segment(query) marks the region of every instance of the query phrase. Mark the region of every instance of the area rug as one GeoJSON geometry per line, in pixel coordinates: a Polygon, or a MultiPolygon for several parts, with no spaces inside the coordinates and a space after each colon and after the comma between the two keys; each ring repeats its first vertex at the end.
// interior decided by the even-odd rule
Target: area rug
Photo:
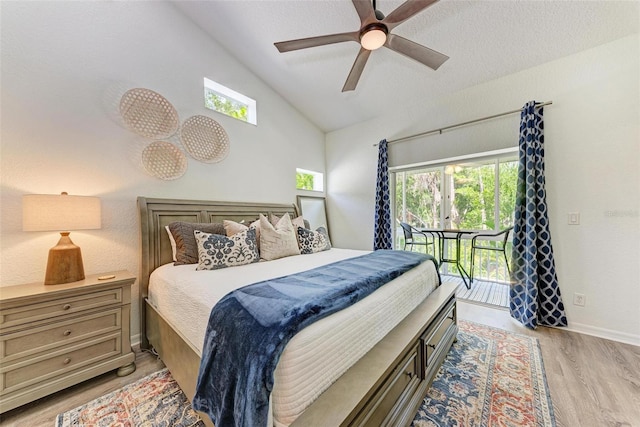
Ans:
{"type": "Polygon", "coordinates": [[[188,427],[204,427],[204,424],[192,408],[190,403],[167,369],[163,369],[111,393],[57,416],[55,427],[188,427]]]}
{"type": "MultiPolygon", "coordinates": [[[[537,339],[470,322],[460,321],[458,338],[448,355],[413,422],[413,427],[488,426],[520,426],[555,427],[555,420],[537,339]]],[[[168,371],[164,369],[125,387],[58,416],[55,427],[106,426],[133,427],[143,426],[156,427],[199,427],[204,425],[168,371]]]]}
{"type": "Polygon", "coordinates": [[[552,427],[556,425],[538,340],[534,338],[470,322],[460,321],[458,339],[447,356],[412,424],[413,427],[486,426],[521,426],[552,427]]]}

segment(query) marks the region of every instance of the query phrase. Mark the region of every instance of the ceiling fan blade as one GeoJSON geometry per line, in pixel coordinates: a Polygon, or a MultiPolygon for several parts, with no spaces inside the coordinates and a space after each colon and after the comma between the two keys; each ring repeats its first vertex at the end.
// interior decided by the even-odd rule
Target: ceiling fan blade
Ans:
{"type": "Polygon", "coordinates": [[[388,28],[390,30],[438,1],[439,0],[407,0],[407,1],[395,9],[387,16],[382,21],[388,28]]]}
{"type": "Polygon", "coordinates": [[[441,53],[416,43],[412,41],[397,35],[389,34],[386,42],[384,46],[388,48],[423,64],[436,71],[449,57],[441,53]]]}
{"type": "Polygon", "coordinates": [[[351,41],[359,42],[359,32],[349,32],[345,33],[342,33],[320,36],[273,43],[281,53],[297,50],[314,47],[342,42],[351,41]]]}
{"type": "Polygon", "coordinates": [[[360,18],[361,23],[361,27],[363,27],[367,24],[376,21],[375,14],[371,0],[352,0],[354,6],[360,18]]]}
{"type": "Polygon", "coordinates": [[[369,57],[372,51],[362,48],[361,48],[352,67],[352,68],[343,87],[342,92],[351,91],[355,89],[369,57]]]}

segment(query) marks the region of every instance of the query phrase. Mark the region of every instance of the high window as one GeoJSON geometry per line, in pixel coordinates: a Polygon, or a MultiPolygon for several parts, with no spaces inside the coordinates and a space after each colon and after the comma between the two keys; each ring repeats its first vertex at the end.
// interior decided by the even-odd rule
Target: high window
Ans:
{"type": "Polygon", "coordinates": [[[306,190],[322,192],[323,190],[323,173],[317,172],[296,168],[296,188],[300,190],[306,190]]]}
{"type": "Polygon", "coordinates": [[[205,107],[218,112],[252,124],[257,125],[257,116],[256,101],[244,95],[204,77],[204,95],[205,107]]]}

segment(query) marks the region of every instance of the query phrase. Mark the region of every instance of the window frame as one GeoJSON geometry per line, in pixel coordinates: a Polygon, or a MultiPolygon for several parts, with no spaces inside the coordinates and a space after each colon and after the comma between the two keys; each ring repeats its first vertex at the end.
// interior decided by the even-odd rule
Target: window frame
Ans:
{"type": "Polygon", "coordinates": [[[297,179],[296,182],[296,190],[301,191],[308,191],[318,193],[324,193],[324,173],[315,171],[307,170],[309,169],[296,168],[296,175],[299,173],[313,176],[313,189],[299,188],[297,186],[297,179]]]}
{"type": "Polygon", "coordinates": [[[248,123],[257,126],[257,104],[255,100],[223,85],[205,77],[204,80],[204,94],[205,108],[233,118],[245,123],[248,123]],[[210,108],[207,104],[207,98],[208,92],[212,92],[221,97],[230,99],[230,100],[247,107],[247,119],[245,120],[231,115],[223,111],[218,110],[214,108],[210,108]]]}
{"type": "MultiPolygon", "coordinates": [[[[451,191],[450,186],[446,185],[445,172],[446,167],[453,164],[475,162],[480,162],[492,160],[496,166],[494,169],[495,177],[494,186],[494,206],[493,210],[494,222],[494,229],[478,229],[473,231],[500,231],[499,178],[499,163],[505,159],[512,159],[517,161],[518,153],[518,147],[511,148],[448,158],[407,165],[390,167],[390,188],[394,189],[391,195],[392,211],[392,217],[397,219],[398,215],[396,211],[396,189],[398,173],[409,172],[424,169],[436,169],[440,168],[442,176],[440,183],[440,190],[442,197],[442,203],[440,211],[440,222],[441,228],[446,228],[450,226],[450,223],[444,222],[446,218],[450,217],[451,205],[449,196],[451,191]]],[[[404,201],[407,197],[403,197],[403,210],[406,210],[406,205],[404,201]]]]}

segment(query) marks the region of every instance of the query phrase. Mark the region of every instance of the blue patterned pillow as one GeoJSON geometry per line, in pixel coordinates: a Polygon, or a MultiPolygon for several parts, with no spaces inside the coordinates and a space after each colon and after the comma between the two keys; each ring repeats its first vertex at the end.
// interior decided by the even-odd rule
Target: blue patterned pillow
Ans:
{"type": "Polygon", "coordinates": [[[238,266],[258,262],[260,258],[257,247],[256,231],[253,227],[229,237],[222,235],[202,232],[198,230],[194,231],[195,238],[197,242],[199,263],[196,270],[213,270],[228,267],[238,266]]]}
{"type": "Polygon", "coordinates": [[[331,243],[327,232],[324,227],[320,227],[315,231],[307,229],[301,227],[297,227],[297,234],[298,242],[301,254],[311,254],[331,249],[331,243]]]}

